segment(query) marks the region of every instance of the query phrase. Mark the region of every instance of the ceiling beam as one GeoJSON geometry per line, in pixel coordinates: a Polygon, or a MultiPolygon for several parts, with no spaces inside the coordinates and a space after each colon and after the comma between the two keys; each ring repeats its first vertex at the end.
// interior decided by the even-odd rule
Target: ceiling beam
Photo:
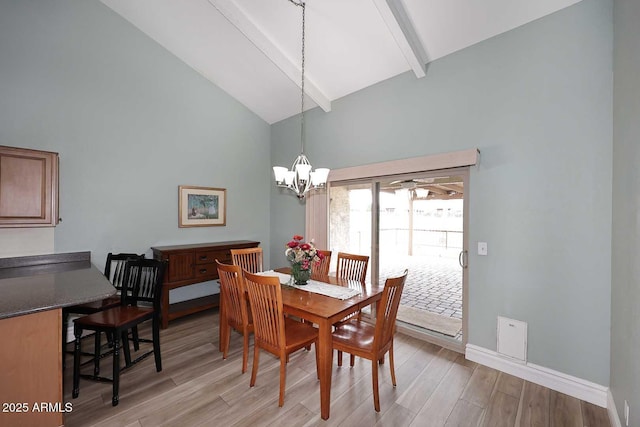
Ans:
{"type": "Polygon", "coordinates": [[[434,193],[439,195],[443,195],[448,194],[448,193],[449,192],[442,188],[434,186],[430,185],[432,186],[421,187],[428,189],[430,193],[434,193]]]}
{"type": "Polygon", "coordinates": [[[402,52],[417,78],[425,77],[426,73],[426,65],[429,61],[426,51],[419,38],[404,6],[401,0],[373,0],[381,16],[402,52]]]}
{"type": "Polygon", "coordinates": [[[439,186],[447,190],[453,191],[459,193],[463,193],[463,187],[462,185],[451,183],[453,184],[439,184],[439,186]]]}
{"type": "MultiPolygon", "coordinates": [[[[236,4],[233,0],[208,0],[210,4],[214,7],[233,25],[240,31],[272,62],[293,82],[300,88],[301,84],[300,78],[301,72],[300,66],[292,62],[276,44],[258,27],[254,23],[236,4]]],[[[306,78],[305,81],[305,94],[309,97],[326,112],[331,111],[331,101],[319,88],[306,78]]]]}

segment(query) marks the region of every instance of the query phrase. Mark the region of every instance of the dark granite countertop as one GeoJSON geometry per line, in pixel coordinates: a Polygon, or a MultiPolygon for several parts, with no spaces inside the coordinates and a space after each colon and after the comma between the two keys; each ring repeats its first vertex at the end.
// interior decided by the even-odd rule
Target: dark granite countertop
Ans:
{"type": "Polygon", "coordinates": [[[6,258],[0,260],[0,319],[12,317],[89,302],[99,300],[115,294],[116,290],[106,278],[90,261],[90,253],[86,252],[69,254],[60,254],[32,257],[6,258]]]}

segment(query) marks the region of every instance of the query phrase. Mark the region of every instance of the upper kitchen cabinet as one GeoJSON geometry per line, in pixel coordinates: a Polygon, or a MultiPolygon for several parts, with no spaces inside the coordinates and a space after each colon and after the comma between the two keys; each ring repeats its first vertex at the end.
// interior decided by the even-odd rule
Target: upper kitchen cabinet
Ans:
{"type": "Polygon", "coordinates": [[[52,227],[58,223],[58,169],[59,161],[57,153],[4,146],[0,146],[0,228],[21,227],[52,227]]]}

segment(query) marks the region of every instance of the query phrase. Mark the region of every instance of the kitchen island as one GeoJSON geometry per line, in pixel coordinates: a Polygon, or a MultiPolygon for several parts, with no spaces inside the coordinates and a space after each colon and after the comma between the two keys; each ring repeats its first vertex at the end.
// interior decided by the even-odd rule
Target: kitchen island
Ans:
{"type": "Polygon", "coordinates": [[[115,294],[116,290],[98,269],[90,263],[90,252],[70,253],[0,259],[0,335],[2,342],[0,356],[0,426],[62,426],[64,413],[73,410],[72,403],[63,401],[62,380],[62,308],[102,299],[115,294]]]}

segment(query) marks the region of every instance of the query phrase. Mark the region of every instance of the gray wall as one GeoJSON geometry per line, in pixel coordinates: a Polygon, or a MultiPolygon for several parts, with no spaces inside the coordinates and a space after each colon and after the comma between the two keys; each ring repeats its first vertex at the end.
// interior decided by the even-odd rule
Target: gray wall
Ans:
{"type": "MultiPolygon", "coordinates": [[[[609,385],[610,329],[612,133],[612,2],[608,0],[589,0],[431,63],[426,77],[418,80],[409,72],[334,102],[330,114],[315,109],[307,115],[307,153],[313,165],[337,168],[479,147],[481,154],[480,166],[470,171],[470,282],[469,343],[496,350],[496,317],[500,315],[529,322],[528,357],[530,362],[601,384],[609,385]],[[489,257],[477,257],[473,249],[477,241],[488,241],[489,257]]],[[[278,251],[291,234],[304,229],[304,208],[296,206],[295,199],[272,190],[271,235],[273,264],[285,262],[278,251]]],[[[272,158],[274,164],[291,162],[299,144],[298,120],[294,118],[272,125],[272,158]]]]}
{"type": "Polygon", "coordinates": [[[60,152],[60,214],[64,221],[55,230],[55,252],[92,250],[94,263],[102,269],[107,251],[149,252],[152,245],[246,239],[269,242],[270,166],[269,125],[201,76],[97,0],[16,1],[1,0],[0,8],[0,144],[60,152]],[[178,228],[178,185],[194,185],[227,188],[227,225],[223,227],[178,228]]]}
{"type": "Polygon", "coordinates": [[[638,222],[640,215],[640,174],[638,170],[640,163],[640,51],[639,47],[640,33],[640,3],[636,0],[614,0],[614,75],[613,182],[612,296],[611,369],[611,389],[619,416],[624,426],[624,401],[628,400],[630,407],[630,426],[640,426],[640,319],[638,307],[640,303],[640,226],[638,222]]]}

